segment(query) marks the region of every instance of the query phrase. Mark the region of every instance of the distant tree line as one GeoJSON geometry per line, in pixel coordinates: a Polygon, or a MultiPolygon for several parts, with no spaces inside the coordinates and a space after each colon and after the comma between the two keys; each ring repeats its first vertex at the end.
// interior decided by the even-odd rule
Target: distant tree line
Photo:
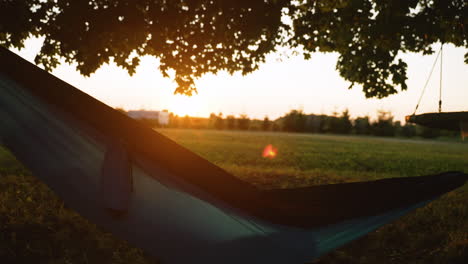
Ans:
{"type": "Polygon", "coordinates": [[[412,137],[435,138],[442,136],[451,137],[459,136],[457,132],[448,131],[428,128],[408,123],[402,125],[400,121],[394,121],[393,115],[388,111],[378,111],[376,120],[372,120],[369,116],[358,117],[353,119],[351,118],[348,110],[344,110],[341,114],[335,113],[332,115],[324,115],[306,114],[300,110],[293,110],[277,120],[281,125],[283,131],[292,132],[335,134],[343,134],[370,135],[388,137],[412,137]]]}
{"type": "MultiPolygon", "coordinates": [[[[169,118],[169,124],[164,127],[175,128],[206,129],[227,130],[252,131],[291,132],[302,133],[309,133],[355,135],[362,135],[392,137],[412,137],[435,138],[442,136],[449,137],[456,137],[459,133],[448,131],[428,128],[407,123],[402,125],[400,121],[395,121],[393,115],[388,111],[378,111],[377,115],[377,119],[373,120],[368,116],[363,116],[351,118],[349,111],[347,109],[342,112],[329,115],[306,114],[301,110],[292,110],[276,120],[270,120],[267,116],[262,120],[249,118],[245,113],[238,116],[230,115],[225,116],[221,113],[217,114],[213,113],[207,118],[184,116],[180,116],[170,113],[169,118]]],[[[146,119],[142,121],[153,127],[160,127],[156,121],[146,119]]]]}

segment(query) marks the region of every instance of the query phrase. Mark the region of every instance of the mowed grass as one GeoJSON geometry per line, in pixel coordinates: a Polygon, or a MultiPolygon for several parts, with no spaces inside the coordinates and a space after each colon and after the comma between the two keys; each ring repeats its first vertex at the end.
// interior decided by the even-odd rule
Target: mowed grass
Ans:
{"type": "Polygon", "coordinates": [[[445,142],[424,140],[409,140],[389,138],[304,134],[281,133],[243,132],[200,130],[159,129],[160,132],[210,161],[239,177],[262,188],[279,188],[296,187],[317,184],[369,180],[392,177],[418,176],[453,170],[464,171],[468,172],[468,144],[464,143],[445,142]],[[262,151],[269,143],[278,149],[278,155],[274,159],[262,158],[262,151]]]}
{"type": "MultiPolygon", "coordinates": [[[[447,142],[424,140],[408,140],[365,137],[253,132],[237,132],[202,130],[159,129],[158,131],[242,179],[262,188],[289,188],[320,184],[372,180],[381,178],[425,175],[452,170],[468,171],[468,144],[460,142],[447,142]],[[262,158],[263,148],[270,143],[278,149],[278,155],[272,159],[262,158]]],[[[99,229],[69,209],[43,184],[36,179],[7,152],[0,147],[0,263],[156,263],[139,250],[99,229]]],[[[458,189],[390,224],[313,262],[322,263],[468,263],[468,184],[458,189]]]]}

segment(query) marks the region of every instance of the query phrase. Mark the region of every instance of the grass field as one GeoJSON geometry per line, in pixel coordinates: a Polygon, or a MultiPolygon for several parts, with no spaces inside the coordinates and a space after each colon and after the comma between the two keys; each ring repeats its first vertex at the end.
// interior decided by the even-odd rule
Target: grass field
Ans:
{"type": "MultiPolygon", "coordinates": [[[[300,134],[161,129],[160,132],[244,180],[262,188],[284,188],[331,183],[372,180],[381,178],[424,175],[451,170],[461,170],[468,172],[468,143],[421,140],[408,140],[362,137],[300,134]],[[263,148],[270,143],[278,149],[278,156],[270,160],[261,156],[263,148]]],[[[95,227],[69,209],[44,185],[37,180],[7,152],[0,148],[0,263],[158,263],[144,255],[141,251],[132,247],[95,227]]],[[[468,184],[430,204],[348,245],[312,263],[468,263],[468,184]]]]}

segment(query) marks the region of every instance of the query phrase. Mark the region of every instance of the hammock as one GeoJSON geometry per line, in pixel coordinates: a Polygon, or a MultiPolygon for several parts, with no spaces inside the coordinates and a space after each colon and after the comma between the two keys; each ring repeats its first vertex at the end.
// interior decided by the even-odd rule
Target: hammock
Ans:
{"type": "Polygon", "coordinates": [[[464,184],[468,176],[460,172],[448,172],[436,175],[318,186],[294,189],[260,190],[244,182],[151,129],[96,100],[5,49],[0,47],[0,143],[5,146],[40,179],[44,182],[72,208],[101,227],[139,247],[166,263],[305,263],[358,238],[464,184]]]}
{"type": "Polygon", "coordinates": [[[406,121],[412,123],[431,128],[449,130],[456,131],[460,131],[463,139],[468,136],[468,112],[442,112],[442,91],[443,47],[443,42],[435,59],[421,94],[417,103],[413,114],[405,117],[406,121]],[[439,92],[439,113],[427,113],[416,115],[416,113],[420,104],[428,84],[431,77],[436,64],[440,57],[440,69],[439,92]]]}
{"type": "Polygon", "coordinates": [[[468,112],[449,112],[431,113],[427,113],[416,115],[406,116],[406,121],[431,128],[442,129],[456,131],[463,131],[468,128],[466,126],[468,123],[468,112]]]}

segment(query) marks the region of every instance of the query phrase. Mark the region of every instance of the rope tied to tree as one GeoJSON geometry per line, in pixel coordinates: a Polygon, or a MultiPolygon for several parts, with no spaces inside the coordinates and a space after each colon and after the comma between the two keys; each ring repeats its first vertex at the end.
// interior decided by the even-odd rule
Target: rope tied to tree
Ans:
{"type": "MultiPolygon", "coordinates": [[[[427,78],[421,94],[414,110],[413,115],[415,115],[417,111],[422,99],[425,92],[430,79],[433,73],[435,67],[440,56],[441,57],[442,57],[442,52],[443,43],[442,43],[438,53],[431,68],[428,78],[427,78]]],[[[442,102],[442,58],[441,59],[440,68],[440,75],[439,94],[439,112],[441,112],[442,102]]]]}
{"type": "Polygon", "coordinates": [[[439,90],[439,113],[442,112],[442,81],[443,59],[443,43],[441,43],[440,52],[440,73],[439,90]]]}

